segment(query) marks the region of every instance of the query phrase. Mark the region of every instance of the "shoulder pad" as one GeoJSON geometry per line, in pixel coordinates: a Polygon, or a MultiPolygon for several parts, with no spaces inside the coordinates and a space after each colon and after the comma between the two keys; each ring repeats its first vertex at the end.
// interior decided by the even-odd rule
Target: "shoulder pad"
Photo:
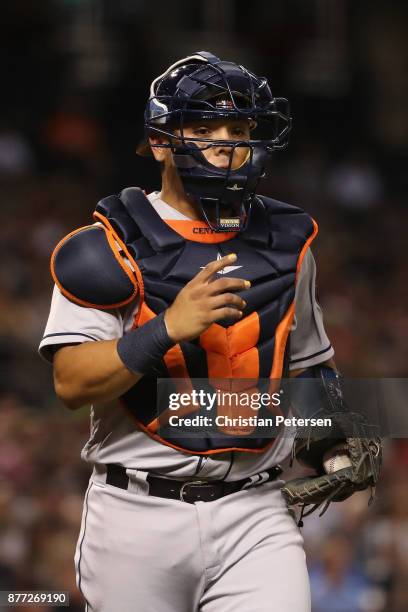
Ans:
{"type": "Polygon", "coordinates": [[[318,228],[317,224],[313,218],[305,211],[301,208],[293,205],[264,196],[259,196],[262,202],[268,215],[273,231],[281,232],[286,236],[290,234],[292,236],[302,236],[308,238],[317,234],[318,228]],[[288,232],[288,221],[290,224],[290,232],[288,232]]]}
{"type": "Polygon", "coordinates": [[[308,215],[302,208],[280,201],[274,199],[266,196],[256,196],[261,200],[269,214],[278,214],[276,215],[285,214],[297,214],[302,213],[308,215]]]}
{"type": "Polygon", "coordinates": [[[128,304],[137,295],[138,287],[135,275],[123,259],[115,242],[104,227],[94,225],[81,228],[67,235],[56,247],[51,258],[51,272],[55,282],[65,297],[82,306],[103,309],[117,308],[128,304]]]}

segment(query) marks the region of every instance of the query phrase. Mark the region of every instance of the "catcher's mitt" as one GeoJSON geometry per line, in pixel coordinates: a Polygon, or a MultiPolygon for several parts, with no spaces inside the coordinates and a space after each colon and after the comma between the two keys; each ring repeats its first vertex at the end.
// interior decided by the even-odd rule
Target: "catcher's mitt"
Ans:
{"type": "Polygon", "coordinates": [[[322,440],[305,439],[297,436],[294,442],[293,451],[293,456],[301,460],[304,452],[309,459],[308,464],[314,466],[318,472],[315,477],[311,476],[301,478],[297,478],[286,483],[282,489],[282,493],[288,506],[300,504],[302,508],[299,524],[302,525],[302,518],[310,514],[324,503],[320,516],[325,512],[332,501],[342,501],[350,496],[355,492],[371,487],[370,504],[374,498],[375,487],[378,482],[382,458],[381,441],[379,437],[364,438],[360,437],[348,437],[343,440],[344,452],[348,454],[351,465],[329,474],[325,474],[321,464],[320,470],[309,454],[313,449],[314,441],[318,447],[322,440]]]}

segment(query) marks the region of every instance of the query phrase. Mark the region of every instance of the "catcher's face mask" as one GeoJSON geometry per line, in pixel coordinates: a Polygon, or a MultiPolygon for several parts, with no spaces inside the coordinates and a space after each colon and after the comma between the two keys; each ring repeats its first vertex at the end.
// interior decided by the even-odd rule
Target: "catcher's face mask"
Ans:
{"type": "Polygon", "coordinates": [[[287,99],[273,98],[265,78],[257,77],[241,66],[228,62],[224,62],[207,52],[199,52],[172,65],[165,73],[154,80],[151,86],[151,94],[145,115],[145,127],[148,135],[160,135],[168,138],[168,142],[154,146],[171,147],[176,167],[186,192],[197,201],[208,224],[215,231],[240,231],[246,227],[258,183],[264,174],[267,160],[272,151],[286,147],[291,126],[287,99]],[[227,126],[245,126],[241,133],[228,129],[225,134],[211,133],[211,128],[218,123],[227,126]],[[226,208],[232,212],[228,218],[220,212],[226,208]]]}

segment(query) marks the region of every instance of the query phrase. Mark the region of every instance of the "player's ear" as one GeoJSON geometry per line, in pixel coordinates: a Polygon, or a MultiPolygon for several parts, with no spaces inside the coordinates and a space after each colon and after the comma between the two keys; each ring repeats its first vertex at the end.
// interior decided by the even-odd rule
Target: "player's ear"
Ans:
{"type": "Polygon", "coordinates": [[[170,148],[159,146],[164,144],[169,145],[169,139],[163,136],[159,135],[151,135],[148,139],[150,147],[153,155],[156,161],[163,162],[167,156],[170,148]]]}

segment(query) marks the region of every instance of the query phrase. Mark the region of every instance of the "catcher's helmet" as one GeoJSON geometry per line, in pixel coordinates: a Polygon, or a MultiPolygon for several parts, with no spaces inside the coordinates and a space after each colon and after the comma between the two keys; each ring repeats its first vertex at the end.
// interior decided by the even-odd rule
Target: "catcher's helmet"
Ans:
{"type": "Polygon", "coordinates": [[[292,120],[289,113],[289,104],[285,98],[274,98],[265,77],[258,77],[242,66],[222,60],[210,53],[202,51],[176,62],[152,82],[145,117],[145,128],[148,135],[160,134],[169,138],[169,142],[154,146],[171,147],[176,167],[186,192],[198,202],[209,226],[216,231],[235,231],[245,229],[259,180],[265,173],[265,167],[268,155],[273,151],[287,146],[292,120]],[[187,122],[217,119],[247,119],[251,128],[250,140],[215,140],[207,138],[185,137],[183,128],[187,122]],[[202,150],[213,146],[223,146],[230,149],[229,168],[219,168],[208,162],[202,150]],[[247,160],[238,168],[232,169],[233,154],[236,147],[246,147],[248,151],[247,160]],[[221,218],[220,211],[223,204],[233,209],[233,217],[221,218]]]}

